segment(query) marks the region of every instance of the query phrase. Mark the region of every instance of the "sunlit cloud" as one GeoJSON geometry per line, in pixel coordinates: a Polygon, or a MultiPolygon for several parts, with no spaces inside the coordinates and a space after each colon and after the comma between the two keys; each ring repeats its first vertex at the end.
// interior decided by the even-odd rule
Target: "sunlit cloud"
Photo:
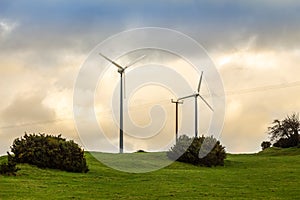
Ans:
{"type": "MultiPolygon", "coordinates": [[[[226,93],[226,119],[221,137],[221,141],[229,152],[253,152],[259,150],[261,141],[265,139],[267,126],[276,118],[281,118],[290,112],[296,112],[300,110],[298,81],[300,72],[300,39],[299,2],[295,0],[283,1],[264,0],[260,1],[179,1],[175,0],[161,1],[139,1],[135,0],[125,1],[79,1],[77,5],[66,1],[51,1],[39,2],[31,0],[25,1],[7,1],[0,6],[0,114],[1,118],[0,141],[0,154],[5,153],[14,138],[22,135],[24,131],[60,133],[81,143],[73,119],[73,88],[81,65],[88,56],[89,51],[106,38],[121,31],[137,27],[152,26],[171,28],[185,33],[203,45],[215,63],[222,77],[226,93]],[[297,82],[290,87],[290,82],[297,82]],[[38,123],[29,125],[33,121],[38,123]]],[[[150,123],[149,110],[154,100],[161,100],[167,111],[167,122],[162,132],[167,134],[158,138],[157,146],[128,137],[125,145],[132,151],[142,148],[154,149],[160,145],[166,145],[165,150],[170,146],[165,141],[172,139],[174,131],[174,107],[169,100],[176,97],[167,90],[159,98],[154,95],[150,98],[145,91],[140,90],[133,98],[129,108],[132,120],[142,127],[150,123]]],[[[113,119],[111,108],[107,106],[112,93],[102,93],[95,105],[91,105],[87,98],[93,91],[82,91],[80,100],[86,107],[95,106],[99,120],[110,135],[113,145],[118,146],[118,128],[113,119]]],[[[186,78],[191,88],[196,88],[199,76],[196,70],[186,70],[184,60],[165,58],[164,63],[186,78]]],[[[107,90],[117,87],[119,77],[115,69],[110,69],[107,79],[103,79],[103,84],[111,86],[107,90]]],[[[109,150],[111,146],[100,138],[93,138],[92,127],[86,126],[86,133],[91,135],[90,141],[109,150]]],[[[191,123],[181,126],[193,133],[193,111],[184,115],[191,123]]],[[[193,110],[193,100],[187,100],[181,110],[193,110]]],[[[205,132],[208,119],[200,119],[201,131],[205,132]]],[[[209,116],[204,107],[199,103],[200,113],[209,116]]],[[[181,91],[180,95],[186,95],[194,90],[189,91],[181,91]]],[[[207,87],[204,83],[203,93],[208,93],[207,87]]],[[[129,58],[124,58],[126,64],[129,58]]]]}

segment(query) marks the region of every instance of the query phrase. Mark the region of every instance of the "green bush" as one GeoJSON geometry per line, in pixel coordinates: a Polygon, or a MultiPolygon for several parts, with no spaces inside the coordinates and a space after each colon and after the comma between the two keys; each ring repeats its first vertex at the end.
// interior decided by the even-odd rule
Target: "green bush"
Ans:
{"type": "Polygon", "coordinates": [[[141,149],[135,152],[136,153],[148,153],[144,150],[141,149]]]}
{"type": "Polygon", "coordinates": [[[272,145],[275,147],[287,148],[294,147],[298,146],[299,142],[299,136],[297,135],[292,135],[291,137],[287,138],[281,138],[272,145]]]}
{"type": "Polygon", "coordinates": [[[266,149],[271,147],[271,142],[267,141],[263,141],[261,144],[262,150],[266,149]]]}
{"type": "Polygon", "coordinates": [[[42,134],[29,134],[29,135],[25,133],[24,137],[19,138],[15,139],[11,148],[11,152],[14,154],[13,161],[19,163],[26,163],[38,166],[40,168],[49,168],[58,169],[71,172],[87,172],[88,168],[84,154],[84,150],[79,147],[74,141],[68,141],[60,136],[54,136],[42,134]]]}
{"type": "Polygon", "coordinates": [[[8,154],[8,161],[1,164],[0,165],[0,174],[5,175],[13,175],[15,176],[17,171],[21,170],[20,169],[16,167],[16,163],[13,160],[10,154],[8,154]]]}
{"type": "Polygon", "coordinates": [[[176,144],[167,153],[168,158],[181,162],[190,163],[195,165],[206,166],[210,167],[219,165],[224,166],[224,160],[226,157],[225,147],[222,146],[219,141],[212,137],[213,136],[208,137],[200,136],[202,137],[190,138],[185,135],[180,136],[176,144]]]}

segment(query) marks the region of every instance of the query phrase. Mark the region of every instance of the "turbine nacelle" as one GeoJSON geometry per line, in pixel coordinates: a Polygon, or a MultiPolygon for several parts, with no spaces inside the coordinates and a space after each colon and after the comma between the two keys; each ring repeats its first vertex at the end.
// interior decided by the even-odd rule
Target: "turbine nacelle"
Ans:
{"type": "Polygon", "coordinates": [[[118,71],[118,73],[124,73],[125,69],[124,68],[122,69],[119,68],[118,71]]]}
{"type": "Polygon", "coordinates": [[[209,104],[200,94],[201,85],[203,76],[203,70],[201,73],[200,79],[198,85],[197,91],[194,91],[193,94],[179,98],[177,99],[179,100],[188,99],[186,98],[195,97],[200,97],[205,104],[213,111],[213,109],[209,104]]]}
{"type": "Polygon", "coordinates": [[[126,83],[125,70],[129,67],[133,65],[144,58],[146,55],[141,56],[136,59],[133,61],[129,63],[124,67],[123,67],[119,64],[115,62],[101,53],[99,53],[99,55],[114,65],[118,68],[118,74],[119,72],[122,78],[124,73],[124,79],[120,81],[123,81],[124,93],[124,98],[126,98],[126,83]]]}

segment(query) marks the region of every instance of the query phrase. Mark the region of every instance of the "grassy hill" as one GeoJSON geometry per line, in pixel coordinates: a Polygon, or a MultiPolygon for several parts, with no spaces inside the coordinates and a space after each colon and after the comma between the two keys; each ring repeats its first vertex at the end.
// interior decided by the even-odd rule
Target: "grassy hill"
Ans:
{"type": "Polygon", "coordinates": [[[263,151],[262,151],[258,153],[259,155],[272,156],[288,156],[299,155],[300,153],[300,148],[295,147],[289,148],[285,148],[271,147],[273,148],[268,148],[263,151]]]}
{"type": "MultiPolygon", "coordinates": [[[[176,162],[160,170],[154,172],[139,174],[121,172],[107,167],[99,162],[88,153],[86,155],[90,170],[90,172],[86,174],[71,173],[47,169],[45,170],[24,164],[18,166],[22,169],[16,177],[0,176],[0,199],[299,199],[300,195],[299,189],[300,181],[300,148],[286,149],[277,149],[271,148],[257,154],[241,154],[237,155],[229,154],[224,167],[215,167],[211,168],[197,167],[187,164],[176,162]]],[[[119,159],[129,160],[139,156],[164,157],[165,153],[144,153],[140,154],[131,154],[117,155],[119,159]]],[[[0,157],[0,161],[7,159],[4,157],[0,157]]]]}

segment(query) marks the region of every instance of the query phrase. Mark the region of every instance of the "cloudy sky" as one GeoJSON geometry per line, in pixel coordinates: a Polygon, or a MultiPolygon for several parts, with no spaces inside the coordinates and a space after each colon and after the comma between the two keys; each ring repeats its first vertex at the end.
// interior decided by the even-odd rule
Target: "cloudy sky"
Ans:
{"type": "MultiPolygon", "coordinates": [[[[110,36],[129,29],[145,27],[161,27],[177,30],[193,38],[204,47],[216,66],[223,81],[226,97],[226,112],[223,130],[219,138],[229,152],[258,152],[261,141],[267,139],[266,129],[275,118],[281,119],[290,113],[300,111],[300,80],[299,76],[300,50],[300,3],[295,0],[256,0],[252,1],[216,0],[199,1],[193,0],[140,1],[136,0],[120,1],[79,0],[75,1],[51,0],[40,1],[36,0],[1,0],[0,5],[0,141],[0,154],[5,154],[14,139],[28,132],[62,133],[66,137],[81,143],[73,117],[73,91],[76,78],[82,64],[95,46],[110,36]]],[[[142,107],[136,106],[131,118],[139,123],[140,116],[144,116],[147,102],[142,102],[142,107]]],[[[130,150],[141,148],[152,150],[147,143],[136,144],[132,138],[130,150]]],[[[173,117],[163,130],[168,134],[173,134],[173,117]]],[[[117,128],[110,123],[102,121],[110,131],[117,132],[117,128]]],[[[170,104],[166,111],[168,116],[173,116],[174,105],[170,104]]],[[[110,111],[99,113],[99,119],[109,118],[110,111]]],[[[141,93],[135,100],[142,101],[145,93],[141,93]]],[[[167,92],[161,98],[168,99],[167,92]]],[[[117,135],[112,140],[117,142],[117,135]]],[[[192,114],[189,121],[193,120],[192,114]]]]}

